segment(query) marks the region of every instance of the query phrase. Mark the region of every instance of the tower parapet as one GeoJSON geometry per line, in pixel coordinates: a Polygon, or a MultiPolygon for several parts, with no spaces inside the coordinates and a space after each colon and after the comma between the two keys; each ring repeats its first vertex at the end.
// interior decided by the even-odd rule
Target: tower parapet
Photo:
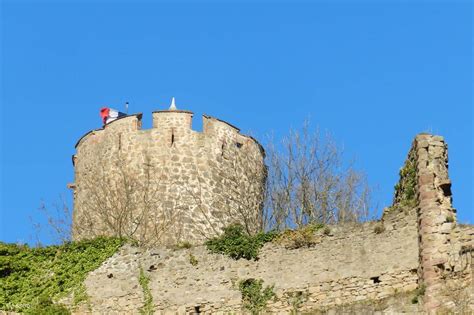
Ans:
{"type": "Polygon", "coordinates": [[[266,168],[264,162],[264,151],[255,139],[240,134],[238,128],[210,116],[203,116],[203,133],[192,130],[192,112],[180,110],[153,111],[153,129],[141,130],[141,114],[127,116],[116,120],[100,129],[89,132],[78,141],[74,158],[75,173],[74,200],[73,238],[77,240],[102,235],[113,235],[131,237],[147,244],[158,243],[167,244],[185,241],[198,243],[217,234],[228,224],[238,222],[244,224],[250,232],[256,231],[263,202],[266,168]]]}

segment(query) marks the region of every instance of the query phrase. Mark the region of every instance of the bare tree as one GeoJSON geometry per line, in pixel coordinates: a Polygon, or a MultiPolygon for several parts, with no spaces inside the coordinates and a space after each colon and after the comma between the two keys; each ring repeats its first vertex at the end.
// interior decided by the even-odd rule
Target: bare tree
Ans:
{"type": "Polygon", "coordinates": [[[368,218],[369,213],[369,199],[370,191],[364,174],[354,169],[352,163],[345,165],[343,161],[343,151],[337,147],[331,136],[327,134],[323,137],[318,130],[312,133],[307,122],[300,131],[291,130],[288,136],[279,143],[270,142],[267,148],[268,175],[266,197],[266,206],[264,215],[265,227],[279,229],[298,227],[311,223],[317,223],[332,224],[340,222],[354,222],[368,218]]]}
{"type": "Polygon", "coordinates": [[[64,197],[65,196],[59,195],[59,200],[49,205],[46,202],[42,201],[38,209],[41,214],[46,220],[46,224],[42,224],[32,216],[29,217],[33,227],[35,241],[37,246],[42,246],[41,236],[44,231],[48,232],[52,238],[54,242],[60,244],[71,241],[72,219],[72,211],[64,197]]]}
{"type": "Polygon", "coordinates": [[[207,185],[197,164],[195,166],[197,174],[197,185],[193,188],[187,188],[187,193],[192,199],[194,210],[204,218],[209,228],[200,232],[204,238],[211,238],[217,236],[222,232],[222,228],[234,223],[238,223],[242,225],[248,234],[254,234],[262,230],[262,215],[263,211],[266,173],[266,169],[265,165],[261,160],[261,152],[256,150],[252,146],[254,140],[246,139],[247,143],[243,144],[235,145],[225,143],[222,147],[221,159],[220,164],[224,165],[225,172],[220,172],[219,177],[221,181],[220,183],[226,192],[220,193],[206,194],[207,185]],[[210,214],[219,212],[223,215],[218,216],[210,214]]]}
{"type": "Polygon", "coordinates": [[[82,194],[80,204],[75,205],[81,212],[75,214],[74,234],[80,237],[85,236],[110,235],[128,238],[133,240],[144,246],[150,246],[162,242],[163,238],[170,227],[174,224],[179,213],[178,206],[170,207],[165,207],[162,198],[163,190],[161,189],[165,183],[161,183],[162,169],[157,169],[152,164],[147,156],[144,157],[144,163],[138,167],[134,167],[126,162],[125,158],[118,153],[113,162],[96,168],[86,176],[82,176],[80,189],[82,194]]]}

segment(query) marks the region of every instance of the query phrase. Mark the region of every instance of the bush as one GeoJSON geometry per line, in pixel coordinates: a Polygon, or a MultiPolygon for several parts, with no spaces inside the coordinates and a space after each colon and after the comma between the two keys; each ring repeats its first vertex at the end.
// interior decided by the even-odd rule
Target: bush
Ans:
{"type": "Polygon", "coordinates": [[[0,309],[6,309],[17,312],[24,312],[30,309],[34,310],[38,307],[50,307],[45,297],[55,300],[76,291],[78,292],[87,274],[101,265],[105,260],[111,256],[126,242],[122,239],[100,237],[96,239],[70,243],[58,246],[51,246],[39,248],[31,248],[12,244],[0,243],[0,309]]]}
{"type": "Polygon", "coordinates": [[[380,234],[385,231],[385,228],[383,224],[380,223],[378,224],[374,227],[374,233],[376,234],[380,234]]]}
{"type": "Polygon", "coordinates": [[[273,291],[273,286],[268,286],[265,288],[263,288],[263,280],[259,279],[251,279],[253,278],[239,281],[239,289],[242,295],[243,306],[253,314],[258,314],[265,309],[267,303],[271,298],[275,297],[275,293],[273,291]]]}
{"type": "MultiPolygon", "coordinates": [[[[310,224],[302,228],[294,230],[286,230],[279,235],[277,239],[278,243],[283,245],[286,249],[294,249],[313,246],[319,242],[319,238],[314,234],[319,230],[325,227],[323,224],[310,224]]],[[[330,234],[330,229],[326,227],[323,231],[323,234],[327,235],[330,234]]]]}
{"type": "Polygon", "coordinates": [[[276,237],[277,233],[272,231],[266,233],[262,232],[252,236],[247,233],[242,225],[238,224],[234,224],[224,229],[224,232],[221,236],[208,240],[205,244],[210,251],[214,253],[218,253],[227,255],[236,260],[243,258],[250,260],[253,259],[258,259],[258,254],[261,247],[267,242],[269,242],[276,237]]]}

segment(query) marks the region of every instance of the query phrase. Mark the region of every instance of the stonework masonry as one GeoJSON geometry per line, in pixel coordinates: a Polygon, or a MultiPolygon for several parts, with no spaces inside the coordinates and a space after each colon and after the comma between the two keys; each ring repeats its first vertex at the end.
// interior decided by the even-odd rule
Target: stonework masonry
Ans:
{"type": "Polygon", "coordinates": [[[440,308],[444,304],[448,305],[453,303],[453,296],[461,294],[457,292],[464,287],[470,292],[470,296],[467,295],[461,298],[467,303],[473,303],[474,286],[473,281],[472,251],[474,234],[472,227],[456,226],[456,212],[452,205],[451,182],[448,175],[448,164],[447,147],[442,137],[422,134],[416,137],[413,148],[416,153],[418,203],[419,260],[420,278],[426,287],[424,301],[425,311],[430,312],[440,308]]]}
{"type": "MultiPolygon", "coordinates": [[[[324,313],[379,314],[383,313],[434,314],[452,313],[467,314],[474,312],[473,254],[474,240],[474,226],[456,224],[456,213],[451,204],[451,191],[447,165],[447,147],[442,137],[422,134],[415,138],[406,163],[416,166],[408,179],[402,172],[399,187],[409,186],[410,180],[415,183],[414,199],[407,201],[398,193],[391,207],[385,209],[381,220],[359,224],[330,226],[329,233],[317,232],[318,243],[311,248],[288,249],[277,243],[267,243],[256,261],[234,260],[222,255],[209,253],[203,245],[179,250],[164,247],[140,248],[127,245],[86,278],[85,285],[89,298],[88,305],[78,309],[78,313],[90,312],[107,314],[138,313],[145,302],[143,290],[138,281],[141,268],[150,280],[149,288],[153,299],[153,309],[156,314],[189,314],[196,313],[215,314],[242,313],[242,299],[238,287],[238,281],[251,278],[262,279],[265,285],[273,285],[276,297],[267,303],[267,312],[284,314],[298,312],[315,314],[324,313]],[[194,258],[194,264],[190,264],[190,257],[194,258]],[[411,303],[416,296],[418,303],[411,303]]],[[[250,140],[233,132],[233,141],[250,140]]],[[[255,153],[260,153],[254,142],[250,142],[255,153]]],[[[172,129],[161,140],[169,139],[172,129]]],[[[220,152],[218,146],[213,149],[214,155],[220,152]]]]}
{"type": "Polygon", "coordinates": [[[264,150],[255,139],[240,134],[239,129],[221,120],[203,115],[203,132],[198,132],[191,129],[193,112],[179,110],[168,110],[153,112],[153,129],[141,130],[141,114],[125,116],[106,125],[103,129],[93,130],[81,138],[76,145],[77,153],[72,157],[75,168],[75,183],[70,185],[74,193],[73,239],[77,240],[103,235],[114,235],[130,237],[145,245],[184,242],[198,243],[219,233],[223,227],[235,222],[241,222],[251,233],[259,228],[259,215],[263,202],[263,193],[267,169],[264,164],[264,150]]]}

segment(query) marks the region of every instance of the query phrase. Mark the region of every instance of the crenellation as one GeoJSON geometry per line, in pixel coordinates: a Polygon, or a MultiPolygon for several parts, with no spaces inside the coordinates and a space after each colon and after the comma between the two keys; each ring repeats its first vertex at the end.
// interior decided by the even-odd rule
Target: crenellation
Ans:
{"type": "Polygon", "coordinates": [[[169,138],[170,144],[174,144],[177,139],[185,137],[191,130],[192,124],[193,113],[189,111],[177,110],[169,110],[165,111],[156,111],[152,113],[153,121],[153,128],[157,129],[160,132],[166,134],[169,138]]]}
{"type": "MultiPolygon", "coordinates": [[[[189,111],[169,110],[153,112],[153,128],[146,130],[140,129],[141,115],[126,116],[106,125],[103,129],[88,134],[81,139],[76,147],[74,217],[74,239],[80,239],[102,234],[132,233],[145,242],[150,242],[152,238],[160,239],[159,243],[167,244],[181,241],[200,242],[214,235],[231,222],[241,222],[243,206],[250,218],[257,217],[261,205],[266,173],[263,161],[264,155],[259,144],[253,139],[240,135],[237,128],[214,118],[204,117],[207,126],[203,133],[191,130],[193,113],[189,111]],[[137,229],[129,219],[122,224],[122,231],[115,231],[114,223],[110,223],[109,215],[101,212],[112,212],[115,207],[129,214],[133,221],[144,220],[146,224],[141,222],[142,229],[137,229]],[[102,200],[96,202],[107,202],[102,207],[90,201],[94,197],[102,200]],[[139,212],[149,206],[146,217],[139,212]],[[158,225],[160,230],[150,233],[150,229],[158,225]],[[99,193],[95,192],[97,186],[103,187],[99,193]]],[[[257,230],[257,219],[252,229],[257,230]]]]}
{"type": "Polygon", "coordinates": [[[133,131],[140,130],[142,125],[141,123],[142,117],[142,113],[137,113],[139,114],[133,114],[118,118],[115,120],[109,123],[104,126],[104,130],[106,130],[109,132],[113,132],[120,131],[124,132],[129,131],[129,132],[133,131]]]}
{"type": "Polygon", "coordinates": [[[203,132],[206,134],[217,137],[217,138],[222,140],[225,143],[229,145],[233,145],[238,135],[240,130],[236,127],[224,121],[207,115],[203,115],[203,132]]]}

